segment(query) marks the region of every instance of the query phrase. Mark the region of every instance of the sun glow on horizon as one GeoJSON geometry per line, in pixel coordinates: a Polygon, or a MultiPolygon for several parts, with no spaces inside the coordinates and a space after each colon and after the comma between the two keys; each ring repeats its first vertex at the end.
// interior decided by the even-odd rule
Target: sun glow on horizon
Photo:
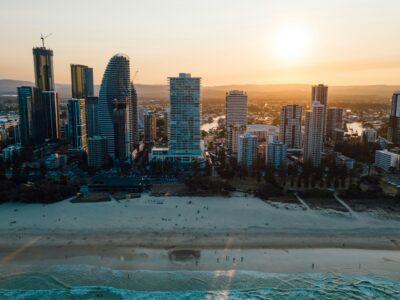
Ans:
{"type": "Polygon", "coordinates": [[[310,50],[311,46],[311,36],[310,31],[306,28],[299,25],[292,25],[283,28],[275,33],[274,46],[274,50],[277,57],[284,62],[292,64],[294,63],[297,64],[302,62],[307,55],[310,50]]]}

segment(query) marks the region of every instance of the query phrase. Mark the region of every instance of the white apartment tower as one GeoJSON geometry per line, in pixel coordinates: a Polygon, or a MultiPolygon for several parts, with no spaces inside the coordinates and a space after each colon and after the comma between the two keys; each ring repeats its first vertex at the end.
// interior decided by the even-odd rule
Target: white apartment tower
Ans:
{"type": "Polygon", "coordinates": [[[226,124],[227,140],[228,152],[232,154],[235,147],[234,142],[235,137],[233,135],[233,127],[239,128],[246,127],[247,121],[247,104],[248,100],[247,95],[244,91],[233,90],[226,93],[226,124]]]}
{"type": "Polygon", "coordinates": [[[323,147],[324,130],[323,127],[324,122],[323,121],[325,114],[325,106],[318,101],[314,101],[312,105],[312,111],[306,113],[305,130],[303,160],[311,163],[313,167],[320,167],[322,155],[323,147]]]}

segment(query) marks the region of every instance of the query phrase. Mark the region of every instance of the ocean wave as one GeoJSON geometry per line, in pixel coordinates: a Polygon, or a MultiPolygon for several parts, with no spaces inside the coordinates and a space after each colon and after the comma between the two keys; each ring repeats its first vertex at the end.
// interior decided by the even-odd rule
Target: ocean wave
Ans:
{"type": "Polygon", "coordinates": [[[395,280],[356,275],[352,276],[326,273],[279,274],[248,271],[132,271],[118,271],[106,268],[80,265],[75,267],[70,265],[53,267],[45,270],[4,276],[0,276],[0,299],[106,299],[279,299],[283,298],[290,299],[342,299],[346,298],[357,299],[375,298],[388,299],[400,299],[400,282],[395,280]]]}

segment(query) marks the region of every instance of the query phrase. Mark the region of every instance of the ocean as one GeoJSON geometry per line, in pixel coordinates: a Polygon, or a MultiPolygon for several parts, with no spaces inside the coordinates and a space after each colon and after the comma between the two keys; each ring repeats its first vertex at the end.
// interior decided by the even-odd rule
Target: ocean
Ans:
{"type": "Polygon", "coordinates": [[[282,274],[247,271],[230,270],[226,271],[116,271],[105,267],[81,266],[55,266],[42,271],[28,272],[0,275],[0,299],[46,299],[171,299],[298,299],[400,299],[400,281],[391,279],[366,275],[343,275],[335,273],[312,273],[282,274]]]}

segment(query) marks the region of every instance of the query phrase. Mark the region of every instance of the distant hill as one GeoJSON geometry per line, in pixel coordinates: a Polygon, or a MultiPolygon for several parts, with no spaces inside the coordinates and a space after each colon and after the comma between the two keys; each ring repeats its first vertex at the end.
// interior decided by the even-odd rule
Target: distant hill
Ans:
{"type": "MultiPolygon", "coordinates": [[[[237,85],[211,86],[203,87],[202,94],[204,104],[217,103],[223,104],[227,91],[236,89],[246,91],[249,97],[249,103],[266,102],[283,102],[310,103],[311,85],[301,84],[275,84],[273,85],[237,85]]],[[[393,92],[399,89],[399,86],[387,85],[369,85],[367,86],[329,86],[329,99],[331,104],[347,102],[377,103],[388,104],[393,92]]],[[[164,100],[168,99],[168,85],[155,85],[135,84],[140,101],[144,101],[152,99],[164,100]]],[[[6,79],[0,80],[0,95],[9,94],[16,94],[16,87],[24,85],[33,85],[33,82],[6,79]]],[[[71,96],[71,88],[69,84],[56,84],[56,89],[62,98],[67,98],[71,96]]],[[[95,85],[95,94],[99,93],[99,86],[95,85]]]]}

